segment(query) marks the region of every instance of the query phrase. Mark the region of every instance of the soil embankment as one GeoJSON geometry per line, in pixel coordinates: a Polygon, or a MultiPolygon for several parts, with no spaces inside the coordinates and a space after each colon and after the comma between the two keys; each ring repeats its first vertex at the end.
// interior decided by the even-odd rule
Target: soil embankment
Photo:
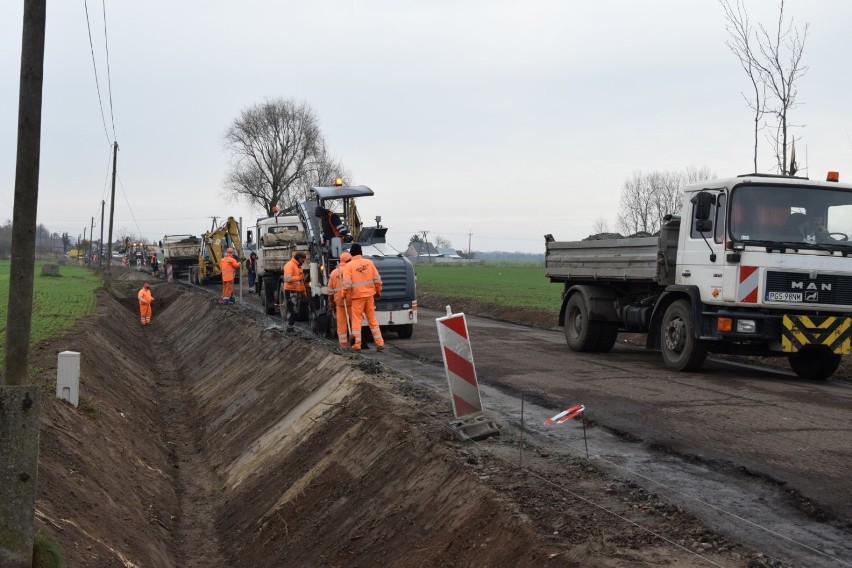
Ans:
{"type": "Polygon", "coordinates": [[[551,463],[531,449],[526,460],[541,467],[535,472],[509,464],[517,450],[511,432],[485,443],[460,445],[446,435],[451,412],[447,401],[372,362],[305,337],[287,335],[211,298],[166,284],[156,284],[153,326],[140,327],[132,281],[122,299],[100,292],[98,312],[62,339],[36,352],[43,384],[53,383],[58,351],[73,350],[82,352],[80,408],[46,397],[44,403],[37,515],[39,527],[62,544],[68,567],[123,566],[539,566],[549,564],[623,566],[668,562],[683,566],[702,566],[707,561],[684,547],[729,566],[763,565],[739,546],[707,532],[687,515],[632,486],[607,479],[579,459],[551,463]],[[586,502],[570,497],[585,493],[586,502]]]}

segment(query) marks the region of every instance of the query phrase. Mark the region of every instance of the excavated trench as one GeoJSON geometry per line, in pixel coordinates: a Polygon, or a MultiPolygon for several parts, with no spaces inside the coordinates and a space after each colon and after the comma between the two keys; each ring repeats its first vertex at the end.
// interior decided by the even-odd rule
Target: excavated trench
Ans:
{"type": "Polygon", "coordinates": [[[77,408],[47,396],[43,407],[37,519],[39,528],[57,540],[65,551],[67,566],[183,567],[274,566],[538,566],[542,564],[624,566],[664,563],[682,566],[764,566],[765,557],[706,530],[689,515],[635,486],[613,481],[581,459],[548,459],[547,453],[527,445],[524,469],[512,465],[520,443],[508,432],[486,443],[465,446],[452,440],[445,429],[452,416],[447,398],[381,365],[306,336],[290,335],[232,306],[221,306],[208,296],[165,283],[155,285],[153,325],[141,328],[134,294],[139,282],[117,282],[115,295],[100,292],[98,312],[66,336],[34,353],[46,391],[56,371],[56,351],[81,351],[81,405],[77,408]]]}
{"type": "Polygon", "coordinates": [[[38,516],[41,525],[64,545],[68,566],[307,566],[538,565],[557,549],[545,543],[511,505],[465,471],[465,464],[436,422],[427,423],[399,399],[392,382],[367,364],[368,375],[358,367],[362,360],[260,326],[231,307],[221,306],[202,296],[159,285],[152,326],[140,328],[133,298],[118,301],[102,293],[98,317],[86,323],[56,349],[75,348],[83,353],[80,409],[54,401],[45,412],[38,516]]]}

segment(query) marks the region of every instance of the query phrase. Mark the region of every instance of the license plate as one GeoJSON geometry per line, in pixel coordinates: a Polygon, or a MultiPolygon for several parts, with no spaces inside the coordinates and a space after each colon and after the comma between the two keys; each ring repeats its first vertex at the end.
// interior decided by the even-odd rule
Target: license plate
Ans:
{"type": "Polygon", "coordinates": [[[766,293],[766,301],[787,302],[803,302],[803,296],[802,292],[770,292],[772,291],[766,293]]]}

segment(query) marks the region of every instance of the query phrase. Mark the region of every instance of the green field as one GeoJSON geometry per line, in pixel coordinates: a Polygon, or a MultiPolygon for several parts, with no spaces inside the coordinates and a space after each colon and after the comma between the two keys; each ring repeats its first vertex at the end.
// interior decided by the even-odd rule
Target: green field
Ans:
{"type": "MultiPolygon", "coordinates": [[[[95,307],[95,289],[101,285],[100,279],[90,270],[79,266],[65,265],[60,267],[60,277],[41,276],[41,262],[36,262],[34,283],[33,312],[30,345],[34,346],[42,342],[56,337],[74,325],[78,319],[93,312],[95,307]]],[[[4,366],[10,270],[10,261],[0,261],[0,344],[3,348],[0,352],[0,372],[4,366]]]]}
{"type": "Polygon", "coordinates": [[[469,265],[420,263],[415,266],[418,294],[434,295],[472,299],[510,307],[521,307],[541,309],[558,312],[560,308],[562,287],[560,284],[553,284],[545,277],[543,265],[535,265],[528,263],[489,263],[469,265]]]}

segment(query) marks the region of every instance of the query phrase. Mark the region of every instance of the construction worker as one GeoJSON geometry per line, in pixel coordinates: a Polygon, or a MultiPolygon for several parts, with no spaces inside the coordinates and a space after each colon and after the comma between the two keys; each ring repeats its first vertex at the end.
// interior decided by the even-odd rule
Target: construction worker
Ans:
{"type": "Polygon", "coordinates": [[[257,255],[255,252],[251,252],[249,257],[250,258],[246,259],[245,266],[248,277],[248,293],[250,294],[254,292],[256,280],[257,259],[257,255]]]}
{"type": "Polygon", "coordinates": [[[149,325],[151,321],[152,310],[151,306],[154,300],[151,293],[149,283],[145,282],[137,295],[139,301],[141,325],[144,326],[149,325]]]}
{"type": "Polygon", "coordinates": [[[159,279],[159,267],[158,258],[156,254],[152,254],[150,258],[150,264],[151,268],[152,276],[159,279]]]}
{"type": "Polygon", "coordinates": [[[349,335],[350,325],[348,319],[347,304],[344,300],[343,295],[343,269],[345,265],[351,258],[350,252],[343,252],[340,256],[338,266],[331,272],[328,284],[329,306],[335,309],[337,333],[340,347],[346,349],[349,345],[349,335]]]}
{"type": "Polygon", "coordinates": [[[307,298],[304,273],[302,266],[306,258],[306,253],[299,251],[283,266],[284,282],[284,292],[288,315],[287,328],[287,332],[293,332],[296,319],[297,319],[301,308],[301,302],[307,298]]]}
{"type": "Polygon", "coordinates": [[[354,338],[353,350],[361,350],[361,337],[362,317],[366,316],[367,322],[378,351],[384,351],[384,341],[375,314],[375,299],[380,297],[382,289],[382,281],[377,269],[371,260],[362,257],[362,249],[360,244],[354,242],[349,251],[352,256],[351,260],[344,266],[343,279],[344,298],[349,308],[350,321],[354,338]]]}
{"type": "Polygon", "coordinates": [[[234,251],[233,247],[228,247],[225,255],[219,262],[223,287],[222,296],[222,303],[228,303],[232,302],[233,284],[235,278],[236,272],[240,267],[240,262],[233,257],[234,251]]]}
{"type": "Polygon", "coordinates": [[[324,241],[328,241],[335,237],[339,237],[346,242],[350,242],[352,240],[349,234],[349,229],[337,214],[320,206],[315,209],[315,216],[320,219],[321,228],[324,241]]]}

